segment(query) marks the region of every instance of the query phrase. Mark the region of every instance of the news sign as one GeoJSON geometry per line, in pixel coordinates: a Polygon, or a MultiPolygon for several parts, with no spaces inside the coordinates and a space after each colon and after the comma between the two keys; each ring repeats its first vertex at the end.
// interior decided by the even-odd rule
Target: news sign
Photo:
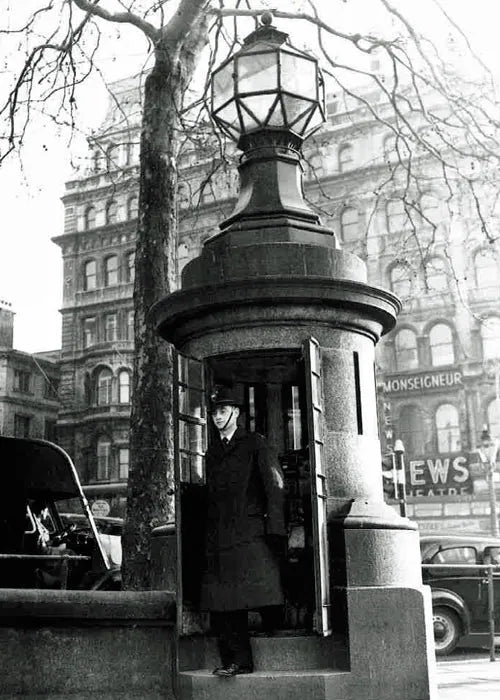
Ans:
{"type": "Polygon", "coordinates": [[[451,496],[472,494],[473,487],[469,466],[468,456],[461,454],[454,453],[452,454],[441,454],[436,456],[412,457],[406,458],[406,491],[408,496],[418,497],[437,496],[451,496]]]}

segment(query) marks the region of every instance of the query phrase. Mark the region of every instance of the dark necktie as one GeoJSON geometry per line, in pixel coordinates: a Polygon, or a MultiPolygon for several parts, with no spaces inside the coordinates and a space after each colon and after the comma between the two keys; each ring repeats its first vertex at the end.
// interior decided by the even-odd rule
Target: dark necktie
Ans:
{"type": "Polygon", "coordinates": [[[227,446],[229,441],[227,437],[224,437],[222,440],[224,446],[227,446]]]}

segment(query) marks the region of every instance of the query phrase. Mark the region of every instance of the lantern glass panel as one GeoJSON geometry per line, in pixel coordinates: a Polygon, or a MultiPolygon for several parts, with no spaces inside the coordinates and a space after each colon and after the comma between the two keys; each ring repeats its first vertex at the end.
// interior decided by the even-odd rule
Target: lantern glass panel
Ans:
{"type": "Polygon", "coordinates": [[[286,123],[285,116],[283,110],[282,103],[280,98],[277,98],[275,108],[269,116],[267,123],[268,125],[278,127],[283,127],[286,123]]]}
{"type": "Polygon", "coordinates": [[[317,87],[316,64],[312,60],[283,51],[281,54],[281,88],[286,92],[290,92],[311,99],[317,99],[317,87]]]}
{"type": "Polygon", "coordinates": [[[261,95],[250,96],[240,99],[242,107],[241,111],[245,132],[268,123],[267,118],[276,100],[276,94],[265,94],[261,95]],[[244,109],[246,106],[251,114],[244,109]]]}
{"type": "MultiPolygon", "coordinates": [[[[237,60],[238,94],[253,93],[258,93],[271,90],[276,91],[278,86],[278,78],[277,55],[275,51],[260,54],[255,53],[239,56],[237,60]]],[[[258,119],[265,119],[266,114],[258,114],[258,119]]]]}
{"type": "Polygon", "coordinates": [[[307,126],[307,134],[319,127],[325,120],[322,110],[316,105],[312,118],[307,126]]]}
{"type": "Polygon", "coordinates": [[[234,92],[233,77],[233,63],[232,61],[213,74],[213,107],[216,109],[225,103],[232,97],[234,92]]]}
{"type": "Polygon", "coordinates": [[[309,127],[309,119],[311,112],[310,108],[303,116],[299,118],[297,122],[294,123],[291,127],[297,134],[302,135],[306,126],[309,127]]]}
{"type": "Polygon", "coordinates": [[[240,126],[239,117],[235,101],[231,101],[224,107],[216,113],[216,117],[224,120],[228,125],[233,127],[239,130],[240,126]]]}
{"type": "Polygon", "coordinates": [[[292,126],[293,122],[294,122],[313,106],[310,102],[303,100],[299,98],[284,94],[282,97],[283,104],[285,109],[287,122],[288,126],[292,126]]]}

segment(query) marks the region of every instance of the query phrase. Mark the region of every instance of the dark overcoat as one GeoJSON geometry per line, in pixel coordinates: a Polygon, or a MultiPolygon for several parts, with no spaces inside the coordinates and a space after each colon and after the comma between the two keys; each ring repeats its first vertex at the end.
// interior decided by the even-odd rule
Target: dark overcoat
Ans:
{"type": "Polygon", "coordinates": [[[283,476],[277,460],[270,451],[265,440],[261,435],[238,428],[226,447],[217,436],[206,455],[207,509],[205,552],[205,568],[202,580],[201,607],[206,610],[221,611],[259,608],[269,605],[279,605],[283,603],[279,561],[266,542],[266,535],[285,535],[284,512],[284,485],[283,476]]]}

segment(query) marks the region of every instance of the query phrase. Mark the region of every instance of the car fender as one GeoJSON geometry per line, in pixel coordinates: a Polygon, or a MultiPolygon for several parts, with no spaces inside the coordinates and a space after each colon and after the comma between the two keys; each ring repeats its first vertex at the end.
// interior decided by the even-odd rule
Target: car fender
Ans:
{"type": "Polygon", "coordinates": [[[432,608],[441,606],[450,608],[456,612],[462,622],[464,634],[468,634],[470,630],[470,612],[463,598],[455,592],[444,588],[433,588],[431,592],[432,594],[432,608]]]}

